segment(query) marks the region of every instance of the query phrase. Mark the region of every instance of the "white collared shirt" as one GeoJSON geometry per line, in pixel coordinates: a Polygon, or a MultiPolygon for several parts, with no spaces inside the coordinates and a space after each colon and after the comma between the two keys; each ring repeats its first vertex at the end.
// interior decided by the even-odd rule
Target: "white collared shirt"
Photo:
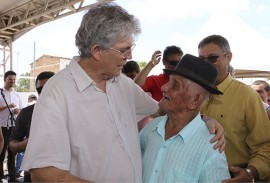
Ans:
{"type": "MultiPolygon", "coordinates": [[[[18,93],[12,89],[11,91],[7,91],[4,87],[3,89],[3,93],[5,98],[8,105],[12,103],[13,103],[17,106],[13,108],[10,108],[10,109],[12,113],[15,108],[21,109],[23,108],[22,103],[22,101],[18,93]]],[[[0,125],[3,127],[7,127],[14,126],[15,124],[15,120],[12,125],[11,122],[11,115],[8,109],[9,108],[4,109],[6,110],[0,111],[0,125]]],[[[2,107],[6,106],[6,104],[2,95],[0,97],[0,107],[2,107]]]]}
{"type": "Polygon", "coordinates": [[[97,88],[94,81],[84,72],[74,58],[68,67],[57,74],[48,81],[43,89],[42,93],[34,109],[29,140],[23,162],[22,168],[26,170],[43,167],[53,166],[63,170],[69,171],[73,175],[88,180],[99,182],[140,182],[142,175],[141,155],[139,141],[137,122],[144,117],[157,111],[158,107],[157,103],[138,86],[132,80],[121,74],[119,77],[111,79],[106,82],[106,93],[97,88]]]}

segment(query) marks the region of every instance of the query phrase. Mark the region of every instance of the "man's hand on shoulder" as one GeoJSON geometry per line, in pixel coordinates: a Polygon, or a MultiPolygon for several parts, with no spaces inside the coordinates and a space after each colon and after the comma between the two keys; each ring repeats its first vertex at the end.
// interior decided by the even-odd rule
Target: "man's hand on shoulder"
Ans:
{"type": "Polygon", "coordinates": [[[208,116],[203,115],[202,118],[205,122],[208,128],[210,133],[216,135],[211,139],[210,143],[218,142],[214,145],[214,149],[219,149],[219,152],[223,152],[225,148],[226,141],[225,140],[224,133],[224,129],[219,122],[212,118],[208,116]]]}

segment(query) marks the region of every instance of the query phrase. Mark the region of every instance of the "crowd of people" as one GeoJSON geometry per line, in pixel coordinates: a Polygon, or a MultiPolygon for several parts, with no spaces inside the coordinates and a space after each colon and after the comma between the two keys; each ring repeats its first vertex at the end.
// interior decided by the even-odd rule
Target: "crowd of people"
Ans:
{"type": "MultiPolygon", "coordinates": [[[[84,16],[75,37],[80,56],[74,56],[68,67],[56,74],[46,71],[39,74],[36,79],[36,87],[39,97],[35,103],[23,108],[18,93],[13,90],[17,74],[10,70],[4,74],[4,85],[0,102],[0,144],[2,167],[0,167],[0,177],[4,177],[3,162],[6,152],[8,152],[8,169],[11,181],[15,180],[15,154],[24,152],[22,167],[25,182],[175,182],[270,182],[270,123],[267,114],[270,106],[267,102],[270,86],[259,80],[248,86],[236,80],[232,75],[231,61],[233,56],[228,40],[220,35],[211,35],[204,38],[198,43],[198,55],[184,54],[180,47],[173,45],[166,47],[163,52],[159,50],[155,51],[146,66],[141,70],[137,62],[131,60],[136,39],[141,31],[139,20],[114,2],[100,2],[91,7],[84,16]],[[165,68],[161,74],[149,76],[150,71],[161,61],[165,68]]],[[[36,96],[29,96],[29,100],[36,99],[36,96]]]]}

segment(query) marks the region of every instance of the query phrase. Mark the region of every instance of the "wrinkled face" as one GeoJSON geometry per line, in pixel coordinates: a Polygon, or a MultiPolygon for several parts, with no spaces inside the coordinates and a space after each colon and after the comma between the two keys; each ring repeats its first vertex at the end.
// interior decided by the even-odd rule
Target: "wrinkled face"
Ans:
{"type": "Polygon", "coordinates": [[[188,80],[181,76],[171,74],[170,77],[169,81],[164,85],[163,85],[161,89],[163,93],[163,97],[159,103],[160,108],[169,114],[169,113],[174,112],[181,112],[189,109],[189,106],[192,101],[193,97],[192,98],[193,92],[191,91],[193,87],[192,86],[191,81],[188,80]]]}
{"type": "Polygon", "coordinates": [[[171,54],[173,55],[168,55],[166,60],[163,61],[165,68],[166,69],[173,70],[177,64],[181,59],[181,56],[177,54],[171,54]]]}
{"type": "Polygon", "coordinates": [[[251,85],[252,88],[256,91],[257,91],[257,92],[261,98],[264,102],[267,102],[268,97],[268,93],[265,89],[264,85],[262,84],[258,85],[251,85]]]}
{"type": "Polygon", "coordinates": [[[10,88],[14,87],[16,80],[16,76],[14,75],[8,75],[5,80],[5,86],[6,88],[10,88]]]}
{"type": "Polygon", "coordinates": [[[36,89],[39,95],[40,95],[41,92],[45,84],[48,80],[49,79],[45,79],[41,80],[37,80],[36,87],[36,89]]]}
{"type": "Polygon", "coordinates": [[[103,75],[105,75],[109,78],[120,76],[121,70],[126,63],[127,59],[132,59],[132,48],[134,44],[131,38],[128,38],[123,41],[119,42],[114,45],[109,49],[103,51],[102,60],[102,65],[103,65],[101,69],[103,70],[103,75]]]}
{"type": "Polygon", "coordinates": [[[227,77],[228,73],[228,67],[230,63],[232,56],[231,52],[224,52],[218,45],[211,43],[204,45],[202,48],[198,50],[199,52],[199,57],[207,61],[211,64],[217,69],[218,73],[218,75],[216,83],[218,84],[220,83],[227,77]]]}

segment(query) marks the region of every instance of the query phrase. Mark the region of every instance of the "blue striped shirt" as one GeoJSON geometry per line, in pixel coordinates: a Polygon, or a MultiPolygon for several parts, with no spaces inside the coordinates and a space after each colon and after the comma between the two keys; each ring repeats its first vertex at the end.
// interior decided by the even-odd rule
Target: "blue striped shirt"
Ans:
{"type": "Polygon", "coordinates": [[[165,126],[168,116],[163,116],[155,119],[146,126],[140,133],[140,138],[143,160],[143,182],[220,182],[225,179],[230,178],[227,161],[224,152],[219,154],[219,151],[213,149],[213,145],[209,141],[214,136],[210,134],[208,129],[204,122],[201,120],[200,113],[195,118],[176,135],[165,141],[165,126]]]}

